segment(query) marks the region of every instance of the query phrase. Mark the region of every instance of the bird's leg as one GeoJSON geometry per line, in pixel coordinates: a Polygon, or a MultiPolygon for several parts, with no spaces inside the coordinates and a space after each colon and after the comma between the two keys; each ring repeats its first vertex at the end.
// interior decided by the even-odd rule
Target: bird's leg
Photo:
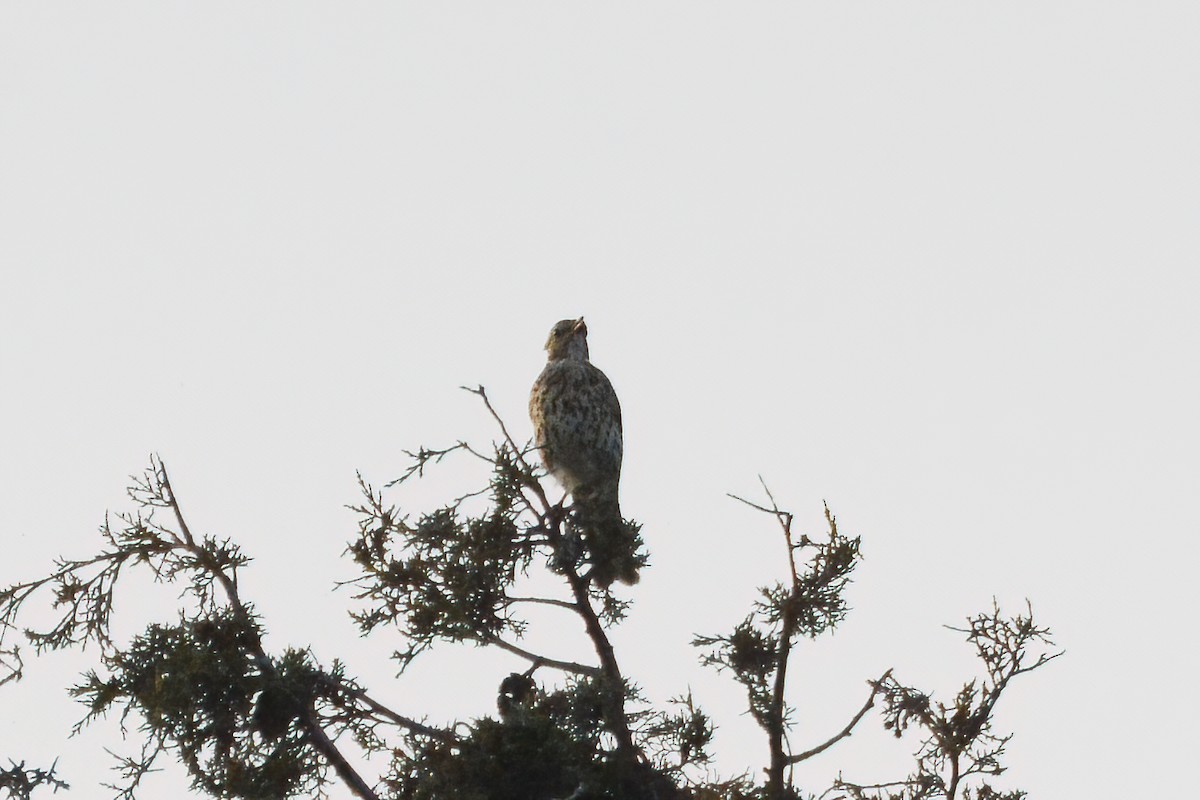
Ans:
{"type": "Polygon", "coordinates": [[[532,530],[540,531],[544,533],[549,541],[554,542],[561,534],[562,524],[566,518],[567,513],[564,507],[568,495],[564,494],[563,498],[556,504],[548,506],[546,511],[539,515],[539,523],[532,530]]]}
{"type": "Polygon", "coordinates": [[[565,519],[569,510],[565,507],[570,493],[564,493],[563,497],[556,504],[549,506],[544,516],[544,522],[547,527],[552,529],[557,528],[565,519]]]}
{"type": "Polygon", "coordinates": [[[553,509],[562,523],[559,529],[562,533],[558,541],[553,543],[554,551],[551,561],[551,566],[556,572],[560,572],[568,566],[574,566],[578,561],[582,552],[582,536],[573,509],[564,509],[565,498],[553,509]]]}

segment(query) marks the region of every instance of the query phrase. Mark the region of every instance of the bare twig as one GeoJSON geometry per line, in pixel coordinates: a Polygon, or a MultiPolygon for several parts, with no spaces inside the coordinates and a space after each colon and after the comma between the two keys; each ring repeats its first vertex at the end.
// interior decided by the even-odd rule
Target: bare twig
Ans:
{"type": "Polygon", "coordinates": [[[402,452],[416,461],[399,477],[384,485],[387,489],[404,482],[413,476],[423,477],[425,467],[429,462],[438,463],[449,454],[459,449],[469,449],[465,442],[459,442],[452,446],[439,450],[435,450],[419,447],[417,454],[407,450],[402,452]]]}
{"type": "Polygon", "coordinates": [[[531,597],[508,597],[507,601],[514,604],[518,603],[539,604],[549,605],[564,608],[573,611],[578,611],[577,604],[566,601],[551,598],[531,597]]]}
{"type": "Polygon", "coordinates": [[[824,743],[803,752],[788,757],[787,761],[789,765],[801,762],[824,751],[840,740],[850,736],[854,728],[874,705],[875,698],[881,689],[881,684],[892,674],[892,669],[888,669],[878,680],[869,682],[872,687],[872,691],[866,702],[862,707],[844,728],[824,743]]]}
{"type": "MultiPolygon", "coordinates": [[[[734,494],[727,494],[732,498],[762,512],[772,515],[778,522],[787,542],[787,551],[793,587],[797,585],[799,581],[794,552],[796,548],[791,529],[794,518],[792,513],[779,509],[774,497],[764,479],[760,475],[759,480],[771,503],[769,508],[752,502],[734,494]]],[[[807,540],[802,537],[802,543],[807,540]]]]}
{"type": "MultiPolygon", "coordinates": [[[[490,414],[499,426],[506,442],[512,450],[514,457],[527,471],[532,472],[532,468],[524,457],[523,450],[516,442],[508,430],[506,425],[491,403],[484,387],[481,385],[473,389],[465,386],[459,387],[480,397],[490,414]]],[[[542,504],[544,513],[550,513],[552,506],[539,483],[535,481],[527,485],[536,494],[542,504]]]]}
{"type": "Polygon", "coordinates": [[[601,675],[601,669],[596,667],[573,662],[549,658],[531,652],[496,637],[486,640],[486,644],[491,644],[536,664],[552,667],[568,672],[592,676],[601,675]]]}
{"type": "Polygon", "coordinates": [[[432,727],[419,722],[394,711],[375,700],[361,690],[354,690],[352,694],[378,716],[386,719],[411,731],[452,744],[459,741],[458,737],[448,730],[432,727]]]}
{"type": "Polygon", "coordinates": [[[155,470],[164,492],[164,498],[168,503],[174,515],[186,543],[191,548],[197,548],[196,542],[184,518],[170,481],[165,464],[157,455],[151,457],[151,464],[155,470]]]}

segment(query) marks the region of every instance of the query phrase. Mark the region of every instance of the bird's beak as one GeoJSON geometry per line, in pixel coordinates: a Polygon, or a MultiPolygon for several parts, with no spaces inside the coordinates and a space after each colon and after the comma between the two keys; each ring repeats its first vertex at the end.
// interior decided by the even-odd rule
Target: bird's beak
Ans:
{"type": "Polygon", "coordinates": [[[587,331],[587,328],[583,317],[580,317],[575,323],[573,329],[573,333],[582,333],[586,335],[587,331]]]}

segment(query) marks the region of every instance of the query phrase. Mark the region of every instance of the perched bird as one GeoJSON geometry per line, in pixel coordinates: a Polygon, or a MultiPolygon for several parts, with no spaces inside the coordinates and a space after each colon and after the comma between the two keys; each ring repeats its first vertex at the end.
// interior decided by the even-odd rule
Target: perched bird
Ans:
{"type": "Polygon", "coordinates": [[[517,722],[521,717],[520,711],[528,706],[536,698],[537,686],[530,676],[531,670],[527,673],[510,673],[500,684],[497,701],[498,711],[503,722],[517,722]]]}
{"type": "Polygon", "coordinates": [[[574,510],[588,540],[593,581],[606,587],[615,579],[628,584],[636,583],[641,559],[636,555],[637,537],[623,522],[619,506],[618,492],[623,450],[621,411],[617,396],[607,376],[589,361],[586,326],[582,318],[556,322],[545,345],[549,361],[532,387],[529,409],[535,432],[535,442],[547,471],[558,480],[572,497],[574,510]]]}

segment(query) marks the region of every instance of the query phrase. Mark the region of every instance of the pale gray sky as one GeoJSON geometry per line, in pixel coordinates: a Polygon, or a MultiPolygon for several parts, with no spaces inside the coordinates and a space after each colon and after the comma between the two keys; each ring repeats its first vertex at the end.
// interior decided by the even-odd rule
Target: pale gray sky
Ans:
{"type": "MultiPolygon", "coordinates": [[[[777,530],[723,493],[755,494],[760,472],[808,531],[820,531],[823,498],[867,553],[842,633],[799,649],[793,667],[798,746],[828,738],[861,705],[867,680],[887,668],[948,698],[974,666],[956,635],[941,628],[998,600],[1014,612],[1028,597],[1069,655],[1012,687],[997,722],[1012,731],[1010,783],[1043,798],[1183,795],[1194,758],[1197,489],[1200,218],[1200,6],[1190,2],[832,3],[154,3],[0,3],[0,544],[0,584],[40,573],[54,555],[90,553],[106,509],[122,509],[127,475],[161,452],[196,527],[236,538],[257,560],[243,580],[279,644],[311,644],[324,662],[338,656],[401,711],[440,720],[489,712],[509,656],[450,650],[395,682],[387,635],[357,641],[332,584],[353,574],[340,552],[353,533],[354,470],[381,484],[402,471],[401,449],[492,435],[483,410],[458,385],[483,383],[519,435],[529,435],[524,403],[549,325],[563,316],[587,315],[593,356],[620,392],[627,427],[622,509],[641,521],[654,561],[634,595],[640,605],[615,635],[625,671],[659,701],[691,688],[718,720],[722,769],[760,768],[766,751],[733,683],[699,668],[691,634],[726,630],[744,615],[757,585],[782,575],[777,530]],[[448,669],[479,673],[447,685],[448,669]]],[[[88,662],[67,654],[34,661],[22,686],[0,689],[0,756],[59,762],[77,797],[99,797],[113,725],[62,743],[81,711],[61,691],[88,662]]],[[[888,777],[917,743],[890,741],[871,720],[854,739],[807,764],[798,781],[817,790],[833,775],[888,777]]],[[[173,612],[149,589],[118,607],[128,631],[173,612]]],[[[533,639],[565,657],[587,653],[576,632],[554,629],[533,639]]],[[[150,784],[161,797],[182,784],[170,773],[150,784]]]]}

